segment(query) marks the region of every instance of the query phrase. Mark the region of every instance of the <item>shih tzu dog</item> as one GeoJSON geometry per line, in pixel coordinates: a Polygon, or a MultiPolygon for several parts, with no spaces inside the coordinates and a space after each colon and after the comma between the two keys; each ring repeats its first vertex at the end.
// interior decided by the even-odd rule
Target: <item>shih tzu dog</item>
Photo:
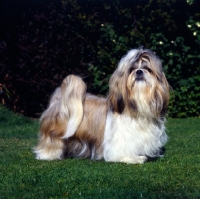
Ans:
{"type": "Polygon", "coordinates": [[[151,51],[147,49],[132,49],[120,61],[117,68],[110,78],[109,85],[109,92],[107,98],[97,97],[86,92],[86,85],[80,77],[72,75],[67,76],[63,81],[60,87],[57,88],[51,98],[49,105],[40,118],[40,127],[39,142],[38,146],[33,149],[37,159],[50,160],[75,157],[82,158],[90,158],[94,160],[98,160],[103,159],[110,162],[143,163],[149,158],[157,158],[163,155],[162,150],[167,140],[167,135],[165,131],[165,116],[169,98],[169,85],[164,74],[160,59],[151,51]]]}

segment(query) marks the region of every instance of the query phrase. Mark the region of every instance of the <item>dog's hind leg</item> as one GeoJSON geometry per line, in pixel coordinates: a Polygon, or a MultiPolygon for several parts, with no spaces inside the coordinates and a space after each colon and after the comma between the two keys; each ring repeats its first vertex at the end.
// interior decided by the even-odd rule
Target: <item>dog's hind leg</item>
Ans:
{"type": "Polygon", "coordinates": [[[67,138],[71,137],[75,133],[81,122],[83,117],[83,103],[85,96],[86,86],[82,79],[74,75],[70,75],[65,78],[62,83],[61,87],[57,88],[52,96],[48,107],[46,111],[45,110],[40,119],[40,125],[39,142],[38,146],[34,148],[34,152],[36,155],[36,159],[42,159],[46,160],[61,159],[63,158],[64,144],[63,138],[67,138]]]}

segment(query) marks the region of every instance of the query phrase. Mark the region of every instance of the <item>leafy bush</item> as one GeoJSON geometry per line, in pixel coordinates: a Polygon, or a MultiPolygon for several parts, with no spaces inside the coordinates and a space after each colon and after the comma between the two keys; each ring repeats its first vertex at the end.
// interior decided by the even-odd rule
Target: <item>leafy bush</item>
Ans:
{"type": "Polygon", "coordinates": [[[170,84],[173,89],[171,100],[169,107],[169,115],[173,117],[177,117],[200,116],[200,102],[199,98],[200,92],[200,61],[199,49],[200,39],[199,2],[190,0],[138,1],[128,1],[116,0],[112,1],[74,0],[51,1],[43,0],[24,4],[24,8],[16,8],[18,18],[12,20],[14,17],[7,6],[3,13],[2,28],[0,44],[0,52],[3,56],[0,65],[0,80],[4,93],[0,94],[0,98],[2,102],[16,111],[21,112],[29,116],[36,116],[46,107],[49,96],[67,74],[72,73],[82,76],[87,83],[89,92],[102,94],[106,94],[108,89],[108,79],[115,69],[120,59],[129,49],[141,46],[152,49],[162,58],[164,69],[170,84]]]}

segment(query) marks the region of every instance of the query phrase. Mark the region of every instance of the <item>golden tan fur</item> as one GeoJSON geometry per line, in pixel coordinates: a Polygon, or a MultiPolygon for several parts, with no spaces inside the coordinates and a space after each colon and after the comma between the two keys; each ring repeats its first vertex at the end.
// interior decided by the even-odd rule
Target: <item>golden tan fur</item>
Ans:
{"type": "Polygon", "coordinates": [[[84,116],[82,121],[74,136],[65,141],[65,147],[66,145],[65,152],[65,156],[68,157],[72,157],[76,156],[79,157],[79,156],[88,158],[89,157],[93,159],[101,159],[102,157],[102,145],[104,132],[105,128],[106,116],[107,112],[106,101],[104,98],[99,98],[91,95],[87,95],[84,104],[84,116]],[[70,149],[74,148],[70,146],[72,143],[76,143],[75,139],[77,142],[80,146],[78,150],[77,149],[75,153],[70,154],[70,149]],[[83,145],[86,144],[86,148],[84,154],[83,153],[80,155],[82,149],[82,145],[83,145]],[[93,155],[92,153],[92,149],[95,150],[93,155]]]}
{"type": "Polygon", "coordinates": [[[135,49],[128,52],[126,56],[122,58],[117,68],[111,77],[109,83],[109,93],[107,98],[99,97],[86,93],[86,85],[80,77],[72,75],[67,76],[63,81],[60,87],[56,89],[50,100],[49,105],[42,115],[40,121],[40,129],[38,146],[34,150],[37,159],[42,159],[49,160],[66,158],[70,157],[89,158],[98,160],[103,158],[107,161],[119,161],[131,163],[143,163],[148,156],[153,157],[160,157],[160,150],[167,141],[164,124],[167,107],[169,100],[169,86],[163,71],[161,62],[150,50],[135,49]]]}

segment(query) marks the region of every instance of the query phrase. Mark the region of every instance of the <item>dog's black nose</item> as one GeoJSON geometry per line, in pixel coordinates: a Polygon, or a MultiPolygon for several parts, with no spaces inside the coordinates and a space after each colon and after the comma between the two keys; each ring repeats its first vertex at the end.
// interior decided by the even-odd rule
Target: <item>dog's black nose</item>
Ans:
{"type": "Polygon", "coordinates": [[[140,76],[143,75],[143,71],[139,69],[136,71],[136,75],[140,76]]]}
{"type": "Polygon", "coordinates": [[[143,70],[139,69],[136,71],[136,81],[140,81],[144,80],[144,75],[143,70]]]}

